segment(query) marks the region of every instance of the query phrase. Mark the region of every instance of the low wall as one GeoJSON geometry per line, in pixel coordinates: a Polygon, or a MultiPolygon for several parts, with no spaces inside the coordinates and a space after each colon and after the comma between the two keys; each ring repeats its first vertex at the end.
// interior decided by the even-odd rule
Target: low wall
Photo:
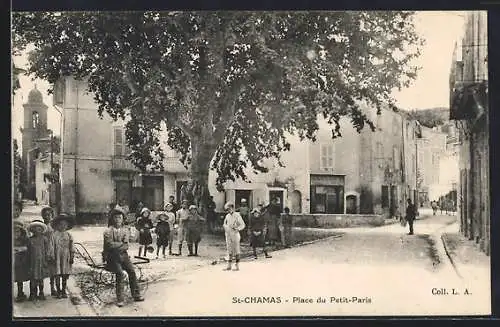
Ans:
{"type": "Polygon", "coordinates": [[[385,220],[383,215],[374,215],[352,214],[292,214],[294,226],[299,227],[326,228],[343,228],[367,226],[381,226],[385,224],[385,220]]]}

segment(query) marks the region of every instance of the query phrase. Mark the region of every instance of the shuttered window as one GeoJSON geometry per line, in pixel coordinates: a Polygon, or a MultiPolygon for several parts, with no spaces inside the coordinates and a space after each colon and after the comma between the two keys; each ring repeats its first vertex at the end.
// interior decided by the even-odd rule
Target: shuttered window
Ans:
{"type": "Polygon", "coordinates": [[[322,144],[320,153],[321,161],[320,168],[323,169],[333,169],[334,167],[334,149],[333,144],[322,144]]]}

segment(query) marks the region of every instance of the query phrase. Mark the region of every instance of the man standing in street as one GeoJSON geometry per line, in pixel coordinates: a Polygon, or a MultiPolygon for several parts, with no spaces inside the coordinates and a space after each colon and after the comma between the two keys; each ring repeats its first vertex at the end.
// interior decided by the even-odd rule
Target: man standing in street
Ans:
{"type": "Polygon", "coordinates": [[[178,243],[178,248],[179,250],[177,255],[180,256],[182,255],[182,247],[183,243],[186,239],[187,228],[185,228],[185,223],[188,218],[189,214],[188,205],[188,200],[182,200],[181,209],[176,212],[177,237],[178,243]]]}
{"type": "Polygon", "coordinates": [[[214,232],[216,225],[216,215],[215,211],[216,209],[216,205],[213,199],[213,196],[210,196],[207,205],[207,220],[209,232],[212,233],[214,232]]]}
{"type": "Polygon", "coordinates": [[[413,225],[416,215],[416,209],[414,204],[412,204],[411,199],[408,199],[407,201],[408,203],[406,211],[406,220],[408,221],[409,227],[409,231],[408,235],[412,235],[414,234],[413,225]]]}

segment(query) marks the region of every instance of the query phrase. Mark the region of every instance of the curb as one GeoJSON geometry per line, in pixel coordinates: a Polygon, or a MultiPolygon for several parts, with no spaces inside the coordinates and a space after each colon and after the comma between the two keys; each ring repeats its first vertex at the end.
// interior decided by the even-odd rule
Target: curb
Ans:
{"type": "Polygon", "coordinates": [[[442,242],[443,246],[447,256],[453,267],[456,273],[459,277],[463,279],[462,275],[461,275],[457,266],[454,260],[449,252],[446,240],[445,239],[444,234],[441,234],[440,238],[442,242]]]}
{"type": "Polygon", "coordinates": [[[71,303],[74,305],[80,316],[99,316],[98,312],[86,301],[83,298],[81,294],[81,289],[77,285],[76,281],[71,275],[67,282],[67,289],[71,303]]]}

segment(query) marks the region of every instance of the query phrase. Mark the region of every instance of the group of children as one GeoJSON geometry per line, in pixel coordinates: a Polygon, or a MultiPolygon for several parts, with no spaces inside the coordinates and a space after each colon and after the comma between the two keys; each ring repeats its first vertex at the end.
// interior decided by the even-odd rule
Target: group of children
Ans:
{"type": "MultiPolygon", "coordinates": [[[[165,211],[157,216],[157,222],[155,226],[151,218],[151,210],[145,207],[141,208],[136,217],[135,227],[138,231],[139,257],[147,257],[148,252],[153,252],[154,248],[152,247],[153,241],[152,230],[156,235],[156,257],[158,260],[160,253],[160,248],[164,259],[166,256],[166,249],[168,246],[168,255],[182,255],[182,247],[185,240],[189,251],[188,256],[198,256],[198,248],[200,241],[205,219],[199,214],[196,206],[192,205],[188,206],[188,202],[183,200],[180,209],[175,213],[173,203],[167,203],[165,207],[165,211]],[[172,249],[175,235],[177,234],[178,252],[173,254],[172,249]]],[[[119,208],[114,209],[119,211],[119,208]]]]}
{"type": "Polygon", "coordinates": [[[14,273],[17,286],[17,294],[16,301],[21,302],[27,299],[23,288],[24,282],[29,281],[30,289],[29,300],[45,300],[44,287],[44,279],[50,278],[51,296],[58,298],[67,298],[66,286],[72,267],[74,259],[73,238],[69,231],[75,224],[74,218],[65,214],[61,214],[54,218],[54,210],[48,207],[41,210],[42,219],[33,220],[26,228],[24,224],[18,221],[14,222],[14,273]]]}

